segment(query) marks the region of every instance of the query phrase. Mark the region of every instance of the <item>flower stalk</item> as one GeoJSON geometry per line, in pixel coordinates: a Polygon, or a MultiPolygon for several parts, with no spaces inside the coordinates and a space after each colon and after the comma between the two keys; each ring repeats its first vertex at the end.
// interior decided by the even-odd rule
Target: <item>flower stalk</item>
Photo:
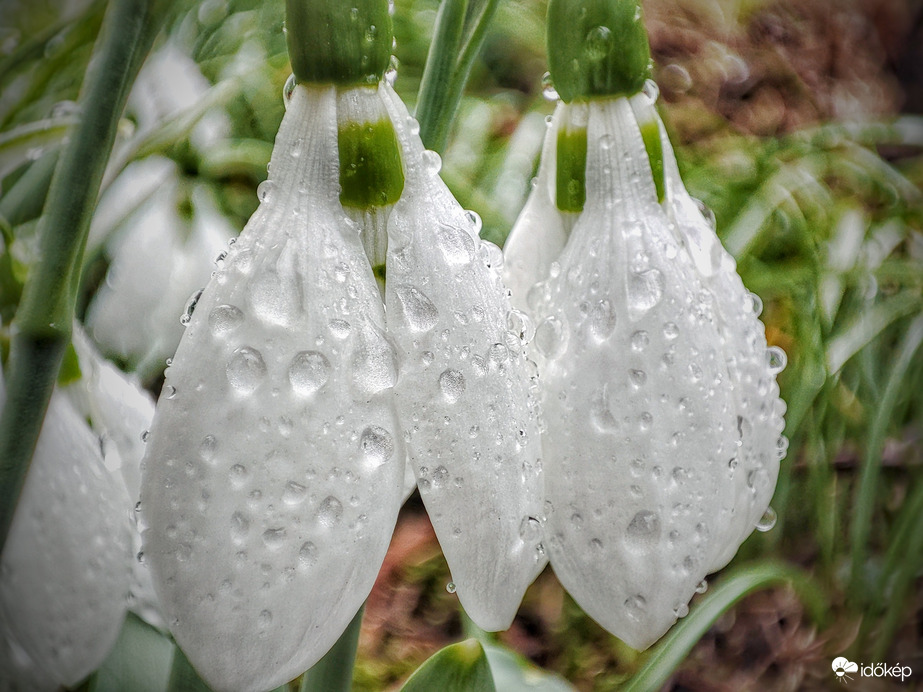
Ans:
{"type": "Polygon", "coordinates": [[[64,353],[70,340],[83,250],[106,164],[115,139],[118,121],[133,81],[153,41],[166,6],[163,0],[119,0],[109,8],[80,102],[83,115],[61,155],[61,159],[53,177],[39,231],[41,262],[35,266],[24,288],[22,301],[12,324],[11,350],[8,366],[8,404],[0,417],[0,547],[2,551],[64,353]]]}

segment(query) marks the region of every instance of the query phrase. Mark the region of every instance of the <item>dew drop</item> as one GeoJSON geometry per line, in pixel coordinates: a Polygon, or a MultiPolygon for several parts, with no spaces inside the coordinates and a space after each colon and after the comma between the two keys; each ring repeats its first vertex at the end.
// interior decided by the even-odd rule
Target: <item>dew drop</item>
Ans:
{"type": "Polygon", "coordinates": [[[557,101],[560,97],[554,86],[550,72],[545,72],[543,76],[542,75],[541,86],[542,94],[545,99],[552,102],[557,101]]]}
{"type": "Polygon", "coordinates": [[[764,532],[770,531],[777,524],[777,513],[772,507],[768,507],[758,522],[755,527],[757,531],[764,532]]]}
{"type": "Polygon", "coordinates": [[[692,78],[685,67],[677,63],[673,63],[664,67],[660,74],[660,79],[666,89],[676,94],[680,94],[689,91],[693,84],[692,78]]]}
{"type": "Polygon", "coordinates": [[[278,528],[271,528],[264,531],[261,536],[262,540],[266,547],[272,550],[277,550],[285,543],[286,532],[285,528],[280,527],[278,528]]]}
{"type": "Polygon", "coordinates": [[[253,348],[244,346],[235,350],[226,367],[227,378],[231,385],[239,392],[243,394],[248,394],[254,391],[260,384],[267,374],[267,368],[259,351],[253,348]]]}
{"type": "Polygon", "coordinates": [[[535,517],[527,516],[520,521],[519,534],[522,540],[527,543],[531,543],[536,541],[542,536],[542,530],[540,522],[535,517]]]}
{"type": "Polygon", "coordinates": [[[302,545],[299,551],[299,562],[304,567],[309,567],[317,563],[317,556],[318,550],[313,542],[308,541],[302,545]]]}
{"type": "Polygon", "coordinates": [[[339,499],[333,496],[328,496],[322,501],[318,511],[318,520],[326,526],[331,527],[336,525],[341,521],[343,512],[343,506],[339,499]]]}
{"type": "Polygon", "coordinates": [[[232,539],[236,542],[240,542],[245,539],[249,531],[250,522],[246,515],[241,512],[234,512],[231,517],[231,533],[232,539]]]}
{"type": "Polygon", "coordinates": [[[348,337],[352,328],[348,321],[340,319],[333,319],[328,322],[328,327],[335,338],[340,339],[344,339],[348,337]]]}
{"type": "Polygon", "coordinates": [[[146,443],[149,439],[150,435],[150,431],[149,430],[145,430],[141,432],[140,436],[140,440],[144,443],[146,443]]]}
{"type": "Polygon", "coordinates": [[[450,403],[455,403],[466,389],[466,382],[464,376],[459,371],[452,369],[447,369],[440,374],[439,379],[439,385],[445,399],[450,403]]]}
{"type": "Polygon", "coordinates": [[[645,81],[641,92],[648,98],[651,104],[655,103],[659,97],[660,89],[656,82],[650,79],[645,81]]]}
{"type": "Polygon", "coordinates": [[[639,316],[656,306],[662,298],[665,286],[665,280],[663,274],[657,269],[650,269],[645,271],[632,274],[629,280],[628,291],[629,307],[635,315],[639,316]]]}
{"type": "Polygon", "coordinates": [[[375,465],[379,465],[385,463],[393,456],[395,448],[394,440],[388,431],[381,427],[377,426],[369,426],[361,433],[359,444],[361,450],[366,460],[375,465]]]}
{"type": "Polygon", "coordinates": [[[696,198],[692,198],[703,218],[711,229],[714,231],[716,228],[716,221],[714,213],[702,200],[696,198]]]}
{"type": "Polygon", "coordinates": [[[679,329],[677,325],[673,322],[666,322],[663,326],[663,332],[665,339],[671,340],[676,339],[679,335],[679,329]]]}
{"type": "Polygon", "coordinates": [[[679,605],[673,610],[674,614],[677,618],[683,618],[687,616],[689,612],[689,608],[687,604],[684,603],[679,605]]]}
{"type": "Polygon", "coordinates": [[[448,263],[454,265],[464,265],[470,263],[477,253],[476,241],[472,234],[465,229],[442,223],[438,232],[439,248],[448,263]]]}
{"type": "Polygon", "coordinates": [[[590,331],[598,341],[602,341],[608,338],[614,330],[616,323],[616,315],[609,300],[605,299],[599,301],[590,309],[589,322],[590,331]]]}
{"type": "Polygon", "coordinates": [[[647,379],[646,373],[642,370],[636,369],[632,369],[629,373],[629,377],[632,384],[637,388],[639,388],[644,385],[647,379]]]}
{"type": "Polygon", "coordinates": [[[284,503],[291,506],[301,504],[306,498],[307,490],[306,486],[300,484],[294,481],[288,481],[284,488],[282,498],[284,503]]]}
{"type": "Polygon", "coordinates": [[[442,166],[442,161],[440,156],[437,152],[430,150],[425,150],[422,155],[422,159],[425,170],[431,175],[435,176],[440,170],[442,166]]]}
{"type": "Polygon", "coordinates": [[[518,336],[522,344],[528,344],[534,338],[535,332],[535,327],[530,317],[523,312],[517,309],[511,309],[507,315],[507,325],[509,330],[518,336]]]}
{"type": "Polygon", "coordinates": [[[548,358],[555,357],[563,351],[564,344],[563,323],[554,316],[544,319],[535,330],[534,343],[541,354],[548,358]]]}
{"type": "Polygon", "coordinates": [[[258,617],[258,624],[260,628],[265,628],[269,626],[272,622],[273,617],[271,611],[267,610],[262,610],[258,617]]]}
{"type": "Polygon", "coordinates": [[[274,183],[270,180],[267,179],[260,183],[257,188],[257,197],[261,203],[266,203],[270,201],[274,190],[274,183]]]}
{"type": "Polygon", "coordinates": [[[767,360],[770,371],[774,374],[781,372],[787,366],[787,357],[783,349],[777,346],[772,346],[767,349],[767,360]]]}
{"type": "Polygon", "coordinates": [[[637,512],[629,523],[626,529],[626,538],[629,544],[637,548],[648,549],[653,548],[660,539],[661,535],[661,525],[659,517],[656,513],[648,510],[642,510],[637,512]]]}
{"type": "Polygon", "coordinates": [[[751,310],[757,317],[763,312],[763,302],[758,294],[750,292],[747,297],[747,303],[744,308],[751,310]]]}
{"type": "Polygon", "coordinates": [[[285,83],[283,89],[283,102],[286,109],[287,109],[291,100],[296,84],[296,79],[294,73],[290,74],[285,83]]]}
{"type": "Polygon", "coordinates": [[[647,603],[646,599],[641,594],[637,594],[630,597],[624,601],[625,612],[629,619],[638,622],[643,618],[647,603]]]}
{"type": "Polygon", "coordinates": [[[234,464],[229,470],[229,479],[232,485],[236,488],[240,488],[245,483],[248,473],[246,467],[240,464],[234,464]]]}
{"type": "Polygon", "coordinates": [[[638,330],[631,335],[630,340],[632,350],[636,352],[641,352],[649,345],[650,341],[647,331],[642,330],[638,330]]]}
{"type": "Polygon", "coordinates": [[[598,62],[604,59],[608,53],[610,49],[612,41],[612,32],[608,27],[599,25],[591,29],[586,36],[584,46],[584,51],[588,60],[592,62],[598,62]]]}
{"type": "Polygon", "coordinates": [[[695,592],[699,594],[704,594],[708,588],[708,584],[706,579],[704,579],[696,586],[695,592]]]}
{"type": "Polygon", "coordinates": [[[189,324],[199,299],[200,299],[204,289],[199,289],[193,293],[187,301],[185,305],[184,311],[180,319],[180,323],[184,326],[189,324]]]}
{"type": "Polygon", "coordinates": [[[446,591],[451,594],[455,593],[457,589],[457,587],[455,583],[450,581],[446,585],[446,591]]]}
{"type": "Polygon", "coordinates": [[[209,462],[214,459],[218,444],[215,436],[210,434],[205,436],[199,446],[199,455],[202,460],[209,462]]]}
{"type": "Polygon", "coordinates": [[[322,353],[315,351],[304,351],[296,354],[293,358],[289,367],[289,381],[293,390],[300,395],[307,396],[319,390],[329,379],[330,363],[322,353]]]}
{"type": "Polygon", "coordinates": [[[405,320],[412,331],[424,332],[433,328],[438,320],[438,310],[429,298],[417,287],[405,284],[397,287],[395,293],[400,303],[405,320]]]}

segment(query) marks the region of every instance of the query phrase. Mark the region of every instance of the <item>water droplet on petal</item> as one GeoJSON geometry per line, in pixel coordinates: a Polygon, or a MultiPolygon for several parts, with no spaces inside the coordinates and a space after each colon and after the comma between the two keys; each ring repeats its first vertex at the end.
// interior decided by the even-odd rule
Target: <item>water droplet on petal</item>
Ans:
{"type": "Polygon", "coordinates": [[[212,333],[216,336],[223,336],[231,332],[243,323],[244,315],[240,309],[232,305],[225,304],[214,307],[210,312],[208,318],[208,323],[212,333]]]}
{"type": "Polygon", "coordinates": [[[708,588],[708,584],[706,579],[704,579],[696,586],[695,592],[699,594],[704,594],[708,588]]]}
{"type": "Polygon", "coordinates": [[[777,346],[772,346],[767,349],[767,358],[770,371],[774,374],[781,372],[787,366],[787,357],[783,349],[777,346]]]}
{"type": "Polygon", "coordinates": [[[639,594],[630,597],[624,601],[624,605],[627,617],[632,620],[637,622],[641,621],[644,616],[644,611],[646,610],[647,602],[645,598],[639,594]]]}
{"type": "Polygon", "coordinates": [[[683,603],[674,608],[674,615],[678,618],[682,618],[687,616],[689,612],[689,608],[687,604],[683,603]]]}
{"type": "Polygon", "coordinates": [[[437,152],[430,150],[425,150],[422,155],[422,160],[425,170],[431,175],[435,175],[439,173],[442,165],[442,161],[440,156],[437,152]]]}
{"type": "Polygon", "coordinates": [[[365,458],[370,462],[376,465],[383,464],[391,458],[394,452],[395,448],[394,440],[388,431],[381,427],[377,426],[369,426],[361,434],[359,445],[365,458]]]}
{"type": "Polygon", "coordinates": [[[542,530],[540,522],[535,517],[525,516],[520,523],[519,534],[522,540],[527,543],[531,543],[534,542],[540,538],[542,534],[542,530]]]}
{"type": "Polygon", "coordinates": [[[552,102],[556,101],[560,98],[558,93],[554,87],[550,72],[545,72],[543,76],[542,75],[541,86],[542,94],[545,99],[552,102]]]}
{"type": "Polygon", "coordinates": [[[426,295],[416,287],[408,285],[402,285],[395,288],[395,293],[400,303],[407,324],[413,331],[424,332],[433,328],[438,320],[438,309],[426,295]]]}
{"type": "Polygon", "coordinates": [[[291,100],[296,84],[296,79],[294,74],[292,72],[287,79],[283,88],[283,102],[286,109],[287,109],[291,100]]]}
{"type": "Polygon", "coordinates": [[[316,546],[313,542],[308,541],[302,545],[299,551],[299,561],[302,567],[309,567],[313,565],[317,562],[317,556],[318,550],[316,546]]]}
{"type": "Polygon", "coordinates": [[[267,373],[267,368],[259,351],[253,348],[244,346],[235,350],[226,367],[227,378],[231,385],[239,392],[243,394],[248,394],[252,392],[261,384],[267,373]]]}
{"type": "Polygon", "coordinates": [[[327,496],[321,503],[318,513],[318,520],[323,524],[329,527],[335,526],[341,521],[343,512],[343,506],[339,499],[333,496],[327,496]]]}
{"type": "Polygon", "coordinates": [[[530,317],[523,312],[517,309],[511,309],[507,315],[507,325],[509,330],[518,336],[522,344],[527,344],[532,341],[535,334],[535,328],[530,317]]]}
{"type": "Polygon", "coordinates": [[[270,201],[274,188],[274,183],[270,180],[267,179],[260,183],[257,188],[257,197],[261,203],[266,203],[270,201]]]}
{"type": "Polygon", "coordinates": [[[641,352],[649,345],[650,341],[648,333],[643,330],[638,330],[631,335],[630,340],[632,349],[636,352],[641,352]]]}
{"type": "Polygon", "coordinates": [[[641,510],[636,513],[626,528],[626,538],[629,545],[641,549],[648,549],[653,548],[660,539],[661,535],[661,525],[660,520],[657,514],[648,510],[641,510]]]}
{"type": "Polygon", "coordinates": [[[446,585],[446,591],[451,594],[455,593],[457,589],[456,584],[453,582],[448,582],[446,585]]]}
{"type": "Polygon", "coordinates": [[[602,341],[608,338],[614,330],[616,323],[616,315],[609,300],[605,299],[599,301],[591,308],[589,318],[590,332],[594,335],[597,340],[602,341]]]}
{"type": "Polygon", "coordinates": [[[628,291],[629,307],[635,316],[639,316],[656,306],[662,298],[665,286],[665,280],[663,274],[657,269],[650,269],[645,271],[632,274],[629,280],[628,291]]]}
{"type": "Polygon", "coordinates": [[[298,353],[294,356],[289,367],[289,380],[293,390],[297,393],[306,396],[314,393],[326,384],[329,377],[330,363],[322,353],[315,351],[306,351],[298,353]]]}
{"type": "Polygon", "coordinates": [[[451,403],[457,401],[465,390],[466,386],[466,382],[464,376],[459,371],[452,369],[446,369],[439,377],[439,386],[446,400],[451,403]]]}
{"type": "Polygon", "coordinates": [[[600,25],[592,28],[585,37],[584,50],[587,60],[594,62],[598,62],[604,59],[608,53],[610,49],[612,41],[612,32],[608,27],[600,25]]]}
{"type": "Polygon", "coordinates": [[[772,507],[768,507],[756,525],[756,530],[763,532],[768,532],[777,524],[777,513],[772,507]]]}
{"type": "Polygon", "coordinates": [[[642,93],[648,98],[651,104],[654,104],[658,99],[660,91],[659,87],[656,82],[650,79],[646,80],[642,89],[642,93]]]}
{"type": "Polygon", "coordinates": [[[554,357],[563,351],[564,343],[563,325],[560,320],[553,316],[547,318],[540,323],[536,329],[534,339],[535,347],[546,357],[550,358],[554,357]]]}
{"type": "Polygon", "coordinates": [[[187,301],[185,305],[184,311],[180,319],[180,323],[184,326],[188,325],[190,322],[198,301],[203,293],[203,289],[199,289],[193,293],[187,301]]]}

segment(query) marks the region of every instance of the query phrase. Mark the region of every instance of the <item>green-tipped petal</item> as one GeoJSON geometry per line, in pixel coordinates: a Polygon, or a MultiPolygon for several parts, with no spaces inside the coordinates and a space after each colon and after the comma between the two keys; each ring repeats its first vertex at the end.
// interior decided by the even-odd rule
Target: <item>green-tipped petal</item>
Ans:
{"type": "Polygon", "coordinates": [[[549,67],[557,92],[565,102],[603,96],[630,96],[641,91],[651,72],[650,49],[639,3],[635,0],[549,0],[547,26],[547,44],[549,67]]]}
{"type": "Polygon", "coordinates": [[[389,64],[392,45],[392,23],[387,0],[354,0],[348,3],[337,0],[286,0],[287,45],[296,82],[333,84],[338,86],[375,85],[381,78],[389,64]]]}

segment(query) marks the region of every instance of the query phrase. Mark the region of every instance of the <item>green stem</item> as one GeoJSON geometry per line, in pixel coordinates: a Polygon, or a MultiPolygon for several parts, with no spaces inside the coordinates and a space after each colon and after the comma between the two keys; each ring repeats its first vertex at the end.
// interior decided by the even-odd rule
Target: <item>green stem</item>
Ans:
{"type": "Polygon", "coordinates": [[[23,298],[13,323],[7,387],[7,402],[0,417],[0,553],[5,542],[63,356],[71,334],[83,250],[104,170],[116,136],[118,122],[132,83],[155,37],[166,0],[116,0],[108,9],[81,96],[82,119],[66,145],[53,178],[39,228],[41,261],[34,266],[23,290],[23,298]]]}
{"type": "Polygon", "coordinates": [[[299,692],[349,692],[351,687],[355,657],[357,652],[359,636],[364,609],[363,605],[332,648],[320,660],[302,676],[299,692]]]}
{"type": "Polygon", "coordinates": [[[475,59],[483,43],[489,23],[499,4],[499,0],[443,0],[437,16],[435,29],[419,90],[415,115],[420,124],[420,135],[425,147],[441,153],[445,148],[452,119],[457,109],[466,83],[475,59]]]}

